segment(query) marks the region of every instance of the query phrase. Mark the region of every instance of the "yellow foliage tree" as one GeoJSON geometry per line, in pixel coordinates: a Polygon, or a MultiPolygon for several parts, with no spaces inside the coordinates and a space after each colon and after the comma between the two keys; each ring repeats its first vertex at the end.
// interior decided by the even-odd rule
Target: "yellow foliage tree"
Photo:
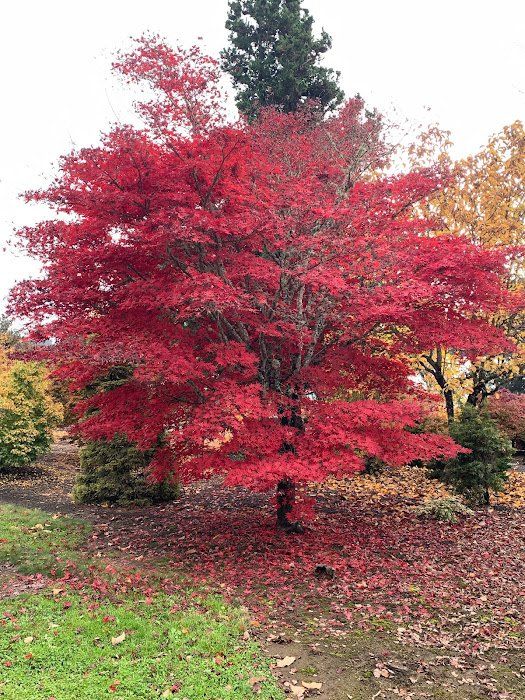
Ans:
{"type": "Polygon", "coordinates": [[[434,162],[450,169],[452,176],[449,183],[427,206],[427,215],[439,218],[444,233],[466,236],[478,245],[491,249],[504,250],[507,262],[507,272],[504,282],[516,299],[515,308],[493,314],[490,320],[495,327],[503,331],[515,345],[514,351],[480,357],[466,362],[453,349],[436,348],[418,360],[425,375],[436,382],[444,396],[449,420],[454,417],[454,399],[461,396],[469,403],[477,405],[499,389],[502,385],[525,370],[525,315],[523,303],[525,288],[525,129],[519,120],[495,135],[481,151],[454,164],[450,158],[448,133],[435,128],[430,129],[410,154],[412,162],[427,165],[434,162]]]}
{"type": "Polygon", "coordinates": [[[5,348],[0,343],[0,469],[15,466],[23,466],[29,464],[49,447],[51,440],[51,430],[61,418],[62,406],[53,400],[51,392],[52,387],[45,368],[41,363],[10,359],[5,348]]]}

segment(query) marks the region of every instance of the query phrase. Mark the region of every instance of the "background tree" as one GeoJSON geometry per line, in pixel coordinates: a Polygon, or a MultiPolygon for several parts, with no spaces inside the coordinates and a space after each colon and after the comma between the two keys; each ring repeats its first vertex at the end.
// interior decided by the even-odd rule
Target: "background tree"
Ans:
{"type": "Polygon", "coordinates": [[[7,349],[13,349],[21,342],[21,334],[13,327],[13,323],[11,319],[5,315],[0,314],[0,347],[7,349]]]}
{"type": "Polygon", "coordinates": [[[511,440],[515,448],[525,450],[525,394],[515,394],[503,388],[488,400],[488,410],[491,416],[496,422],[500,428],[511,440]]]}
{"type": "Polygon", "coordinates": [[[0,347],[0,468],[25,466],[31,463],[50,446],[52,435],[52,429],[59,421],[62,415],[61,406],[52,399],[52,384],[49,379],[45,368],[41,363],[9,359],[5,351],[0,347]]]}
{"type": "Polygon", "coordinates": [[[435,348],[421,359],[421,366],[428,375],[432,376],[444,394],[449,419],[454,418],[454,398],[478,405],[524,371],[525,363],[525,316],[524,312],[525,268],[525,130],[520,121],[506,127],[491,139],[479,153],[453,164],[448,155],[449,142],[446,133],[433,128],[425,135],[422,145],[413,152],[415,162],[426,164],[433,159],[451,171],[448,185],[426,204],[425,214],[439,219],[443,234],[463,236],[482,248],[503,251],[507,260],[502,273],[502,283],[512,294],[514,303],[496,310],[487,317],[491,325],[503,332],[510,341],[504,351],[483,352],[473,343],[468,354],[458,352],[457,348],[435,348]]]}
{"type": "Polygon", "coordinates": [[[230,0],[227,24],[230,46],[222,51],[222,66],[230,75],[236,90],[236,101],[240,112],[251,118],[256,117],[262,107],[273,106],[285,112],[293,112],[307,100],[316,100],[323,114],[329,112],[341,104],[344,96],[338,85],[339,73],[320,65],[321,56],[331,48],[331,37],[323,30],[317,39],[313,33],[313,18],[307,9],[301,7],[301,0],[230,0]]]}
{"type": "Polygon", "coordinates": [[[460,347],[466,336],[495,347],[502,337],[478,312],[490,313],[505,301],[500,279],[505,260],[498,252],[486,251],[459,236],[433,236],[431,223],[417,215],[416,205],[442,185],[438,173],[412,173],[370,178],[367,174],[387,163],[380,118],[365,113],[362,100],[352,99],[336,114],[322,121],[310,119],[306,111],[286,114],[269,108],[252,125],[227,121],[216,65],[197,50],[175,51],[156,39],[142,39],[134,51],[119,58],[115,68],[131,82],[146,86],[147,101],[137,106],[146,122],[142,130],[118,126],[97,145],[62,158],[60,175],[48,190],[27,195],[57,209],[57,217],[19,232],[30,252],[41,260],[44,277],[18,285],[12,305],[32,323],[34,340],[57,339],[52,355],[60,360],[60,374],[73,378],[79,390],[97,381],[115,366],[129,367],[129,375],[119,385],[81,400],[79,430],[87,440],[110,440],[118,433],[143,450],[154,450],[150,471],[160,481],[175,470],[183,482],[221,473],[226,484],[278,490],[282,526],[291,525],[294,484],[360,471],[369,456],[393,466],[457,453],[458,447],[446,436],[413,431],[424,413],[407,355],[440,345],[460,347]]]}

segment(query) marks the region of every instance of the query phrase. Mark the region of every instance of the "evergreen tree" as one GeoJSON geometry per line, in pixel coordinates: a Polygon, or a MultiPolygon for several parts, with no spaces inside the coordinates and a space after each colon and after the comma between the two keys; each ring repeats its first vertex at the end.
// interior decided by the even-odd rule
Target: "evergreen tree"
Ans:
{"type": "Polygon", "coordinates": [[[81,503],[111,503],[123,506],[132,505],[145,505],[173,500],[178,495],[178,485],[172,480],[165,480],[160,483],[148,483],[145,473],[153,452],[140,450],[121,435],[116,435],[112,440],[91,441],[80,449],[80,471],[73,492],[74,500],[81,503]]]}
{"type": "Polygon", "coordinates": [[[501,490],[507,478],[507,472],[511,467],[512,447],[509,439],[499,431],[498,426],[484,410],[479,410],[470,405],[466,404],[459,419],[453,422],[450,427],[450,435],[460,445],[471,452],[463,453],[452,459],[444,461],[436,461],[431,464],[431,473],[445,483],[451,484],[457,492],[463,495],[474,505],[489,504],[491,490],[496,492],[501,490]]]}
{"type": "MultiPolygon", "coordinates": [[[[148,466],[155,453],[155,449],[141,450],[123,434],[116,434],[104,438],[88,440],[80,450],[80,469],[73,492],[74,499],[80,503],[111,503],[123,506],[134,505],[144,505],[172,500],[178,495],[178,486],[174,480],[166,479],[158,483],[149,483],[147,477],[148,466]]],[[[95,379],[84,388],[83,397],[88,400],[101,394],[115,390],[125,385],[133,373],[132,365],[114,365],[103,375],[95,379]]],[[[95,408],[87,414],[97,413],[95,408]]],[[[160,435],[157,448],[161,445],[160,435]]]]}
{"type": "Polygon", "coordinates": [[[306,99],[316,100],[324,114],[334,109],[342,102],[344,95],[338,84],[339,73],[320,65],[320,57],[331,48],[331,37],[323,30],[319,38],[313,36],[313,18],[307,9],[301,7],[301,0],[230,0],[226,27],[229,32],[230,46],[222,51],[222,66],[231,76],[237,92],[236,102],[240,111],[251,119],[255,118],[262,107],[273,106],[285,112],[295,111],[306,99]]]}

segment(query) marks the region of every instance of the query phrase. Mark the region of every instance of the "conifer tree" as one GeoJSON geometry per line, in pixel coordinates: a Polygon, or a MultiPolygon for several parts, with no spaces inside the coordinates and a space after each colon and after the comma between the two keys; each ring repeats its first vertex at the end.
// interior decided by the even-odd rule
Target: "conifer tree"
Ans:
{"type": "Polygon", "coordinates": [[[231,76],[237,92],[236,101],[239,111],[251,119],[255,118],[262,107],[273,106],[283,112],[293,112],[306,100],[313,100],[317,102],[323,114],[334,109],[342,102],[344,95],[338,84],[339,73],[320,65],[320,59],[331,47],[331,37],[324,29],[317,39],[313,32],[313,18],[309,11],[301,6],[301,0],[230,0],[226,27],[229,32],[230,45],[222,53],[222,66],[231,76]]]}

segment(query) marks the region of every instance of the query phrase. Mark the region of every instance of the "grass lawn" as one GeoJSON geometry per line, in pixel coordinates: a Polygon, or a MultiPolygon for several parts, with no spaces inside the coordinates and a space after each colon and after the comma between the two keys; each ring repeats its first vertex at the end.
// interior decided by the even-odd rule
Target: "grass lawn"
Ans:
{"type": "Polygon", "coordinates": [[[41,573],[46,574],[53,573],[60,574],[67,562],[78,560],[78,548],[85,539],[90,529],[88,523],[62,516],[51,515],[39,510],[35,510],[6,505],[0,505],[0,563],[8,563],[14,565],[20,573],[27,574],[41,573]]]}
{"type": "MultiPolygon", "coordinates": [[[[9,700],[94,700],[111,697],[124,699],[168,697],[192,700],[210,700],[254,698],[254,689],[262,700],[280,700],[283,696],[271,675],[269,665],[258,645],[245,634],[247,622],[244,611],[226,604],[220,597],[200,597],[194,593],[190,599],[158,594],[147,600],[134,592],[104,601],[68,590],[53,593],[52,586],[36,594],[6,598],[0,601],[0,697],[9,700]]],[[[0,506],[1,533],[0,561],[17,565],[26,573],[47,572],[54,568],[55,550],[61,549],[65,561],[75,555],[74,546],[80,544],[87,531],[84,524],[65,518],[55,518],[40,512],[0,506]]]]}

